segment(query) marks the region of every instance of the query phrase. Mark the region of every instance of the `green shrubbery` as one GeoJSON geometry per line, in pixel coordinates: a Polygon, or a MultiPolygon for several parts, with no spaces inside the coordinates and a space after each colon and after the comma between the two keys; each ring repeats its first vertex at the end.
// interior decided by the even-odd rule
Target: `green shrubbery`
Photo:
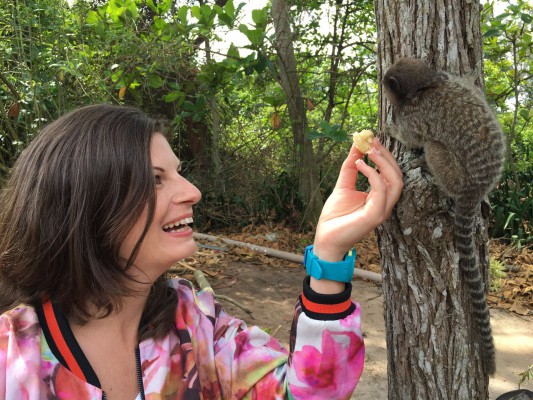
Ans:
{"type": "Polygon", "coordinates": [[[501,183],[496,190],[492,192],[490,199],[493,211],[491,225],[490,235],[494,238],[500,238],[512,241],[520,247],[531,244],[533,240],[533,169],[518,172],[519,185],[514,181],[509,171],[506,171],[501,183]]]}

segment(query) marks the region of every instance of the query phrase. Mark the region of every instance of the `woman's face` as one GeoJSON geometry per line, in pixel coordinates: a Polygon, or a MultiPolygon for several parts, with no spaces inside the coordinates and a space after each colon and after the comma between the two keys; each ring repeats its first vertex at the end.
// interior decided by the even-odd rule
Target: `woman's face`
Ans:
{"type": "MultiPolygon", "coordinates": [[[[151,283],[178,261],[195,253],[197,246],[192,236],[192,228],[187,225],[193,222],[193,213],[192,206],[200,200],[201,194],[197,188],[180,175],[181,165],[180,161],[175,155],[163,134],[155,133],[152,137],[150,147],[152,167],[156,182],[156,203],[154,217],[145,236],[134,262],[134,266],[130,271],[140,282],[145,282],[148,277],[151,283]]],[[[128,259],[145,226],[148,212],[147,205],[120,247],[119,255],[124,261],[128,259]]]]}

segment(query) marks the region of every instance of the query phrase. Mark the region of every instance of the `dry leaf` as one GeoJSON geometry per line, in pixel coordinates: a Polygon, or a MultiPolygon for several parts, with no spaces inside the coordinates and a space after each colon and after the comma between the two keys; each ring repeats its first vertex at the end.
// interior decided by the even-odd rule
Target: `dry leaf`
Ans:
{"type": "Polygon", "coordinates": [[[529,315],[530,311],[522,305],[522,304],[518,298],[514,301],[514,302],[510,310],[511,311],[524,316],[529,315]]]}
{"type": "Polygon", "coordinates": [[[123,100],[125,96],[126,90],[126,86],[124,86],[120,88],[118,94],[118,98],[121,100],[123,100]]]}
{"type": "Polygon", "coordinates": [[[278,129],[280,125],[280,118],[278,112],[274,112],[271,116],[271,125],[273,129],[278,129]]]}
{"type": "Polygon", "coordinates": [[[20,110],[20,105],[17,101],[10,106],[10,107],[8,111],[8,116],[14,118],[18,117],[20,110]]]}
{"type": "Polygon", "coordinates": [[[310,111],[313,111],[315,108],[315,106],[312,101],[308,98],[306,98],[306,100],[307,106],[310,111]]]}

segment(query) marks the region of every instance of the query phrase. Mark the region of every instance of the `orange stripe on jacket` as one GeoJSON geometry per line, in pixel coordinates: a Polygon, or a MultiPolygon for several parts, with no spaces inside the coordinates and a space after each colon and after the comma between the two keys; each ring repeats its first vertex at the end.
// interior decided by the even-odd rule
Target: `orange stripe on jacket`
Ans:
{"type": "Polygon", "coordinates": [[[302,303],[306,309],[312,312],[323,314],[335,314],[344,312],[348,310],[352,303],[351,299],[347,299],[347,300],[341,303],[335,304],[325,304],[315,303],[307,299],[303,293],[302,295],[302,303]]]}
{"type": "Polygon", "coordinates": [[[79,378],[86,382],[87,380],[76,360],[65,341],[56,319],[54,311],[52,305],[51,301],[47,301],[47,302],[43,304],[43,308],[45,316],[50,332],[57,347],[59,351],[63,357],[68,366],[70,371],[79,378]]]}

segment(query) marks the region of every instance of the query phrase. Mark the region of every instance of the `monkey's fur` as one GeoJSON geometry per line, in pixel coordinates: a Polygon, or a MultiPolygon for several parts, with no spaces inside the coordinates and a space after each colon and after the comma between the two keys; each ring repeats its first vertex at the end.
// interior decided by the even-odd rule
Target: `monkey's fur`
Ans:
{"type": "Polygon", "coordinates": [[[480,266],[476,264],[476,258],[473,237],[474,217],[481,202],[501,178],[505,154],[505,139],[499,124],[486,102],[482,91],[465,79],[431,69],[420,59],[404,58],[395,63],[386,73],[383,81],[385,92],[393,106],[395,125],[387,129],[387,133],[409,147],[423,148],[427,166],[441,189],[457,200],[454,222],[454,235],[459,256],[459,266],[468,289],[472,303],[473,316],[477,324],[481,346],[481,356],[485,373],[493,375],[495,371],[495,351],[490,323],[490,318],[480,266]]]}

